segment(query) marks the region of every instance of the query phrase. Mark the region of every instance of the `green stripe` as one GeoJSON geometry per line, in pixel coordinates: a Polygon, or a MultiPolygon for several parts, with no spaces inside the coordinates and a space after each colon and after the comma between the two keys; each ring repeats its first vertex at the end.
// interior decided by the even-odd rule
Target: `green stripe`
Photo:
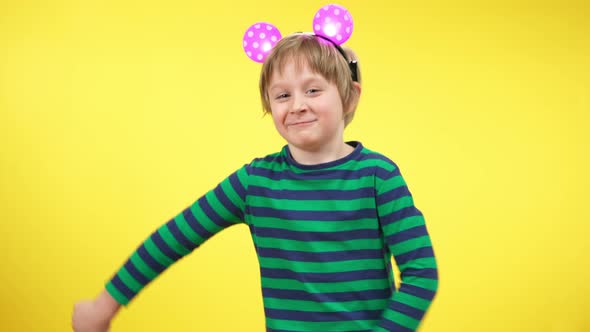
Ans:
{"type": "Polygon", "coordinates": [[[355,179],[343,180],[345,179],[320,179],[316,180],[312,179],[306,179],[305,181],[297,180],[291,180],[287,179],[278,181],[255,175],[250,175],[250,181],[258,186],[274,190],[317,190],[317,188],[322,188],[322,190],[342,190],[342,188],[346,188],[348,190],[353,190],[370,187],[374,188],[374,177],[371,175],[355,179]]]}
{"type": "Polygon", "coordinates": [[[348,293],[352,290],[356,291],[377,290],[381,290],[391,286],[388,279],[379,279],[361,280],[342,282],[335,282],[313,283],[311,282],[303,283],[299,281],[290,279],[283,279],[262,277],[261,280],[265,288],[269,288],[289,290],[298,290],[313,293],[334,293],[343,292],[348,293]]]}
{"type": "Polygon", "coordinates": [[[397,175],[390,179],[386,180],[379,180],[378,192],[377,195],[381,195],[390,191],[407,185],[405,181],[401,175],[397,175]]]}
{"type": "Polygon", "coordinates": [[[119,303],[123,305],[124,305],[128,304],[130,300],[121,293],[118,290],[111,282],[108,282],[105,287],[109,294],[119,303]]]}
{"type": "Polygon", "coordinates": [[[344,241],[304,241],[281,239],[266,237],[257,237],[257,243],[258,247],[283,249],[287,248],[290,250],[315,253],[332,252],[351,250],[379,249],[383,248],[380,239],[363,239],[344,241]]]}
{"type": "Polygon", "coordinates": [[[284,206],[288,206],[289,210],[300,211],[325,211],[329,212],[342,211],[356,211],[360,209],[375,209],[375,201],[374,197],[354,199],[344,201],[332,200],[300,200],[284,199],[278,200],[274,198],[257,196],[251,196],[249,200],[249,205],[253,207],[263,207],[284,206]]]}
{"type": "Polygon", "coordinates": [[[411,266],[412,268],[417,269],[422,269],[429,268],[436,269],[437,267],[436,262],[434,257],[425,257],[427,258],[422,258],[411,260],[404,264],[399,264],[398,267],[400,271],[402,271],[411,266]]]}
{"type": "Polygon", "coordinates": [[[311,331],[334,332],[364,330],[371,329],[372,326],[376,325],[378,321],[372,320],[341,321],[340,321],[335,324],[335,322],[310,322],[290,320],[284,320],[267,318],[266,321],[268,327],[272,329],[295,331],[311,331]]]}
{"type": "Polygon", "coordinates": [[[431,301],[417,297],[407,293],[401,292],[395,293],[394,300],[394,301],[399,302],[408,306],[418,309],[422,311],[426,311],[430,305],[431,301]]]}
{"type": "Polygon", "coordinates": [[[166,267],[170,266],[174,261],[161,252],[159,248],[154,243],[151,238],[148,238],[144,243],[144,245],[146,249],[150,256],[154,258],[157,262],[166,267]]]}
{"type": "Polygon", "coordinates": [[[395,255],[400,255],[417,249],[431,246],[430,236],[425,235],[419,237],[406,240],[394,245],[390,246],[390,250],[395,255]]]}
{"type": "Polygon", "coordinates": [[[225,194],[233,204],[239,208],[243,213],[244,209],[244,202],[237,193],[234,189],[229,180],[229,178],[225,180],[220,184],[221,188],[225,194]]]}
{"type": "Polygon", "coordinates": [[[409,207],[414,205],[413,200],[411,196],[404,196],[402,197],[397,199],[383,204],[378,207],[379,211],[379,215],[384,216],[391,213],[398,211],[404,208],[409,207]]]}
{"type": "Polygon", "coordinates": [[[167,226],[168,225],[164,225],[164,226],[160,228],[158,232],[161,236],[166,244],[172,249],[179,255],[184,256],[191,252],[190,251],[180,244],[178,241],[170,231],[167,226]]]}
{"type": "Polygon", "coordinates": [[[310,272],[323,273],[345,272],[369,269],[384,269],[384,259],[371,259],[355,260],[332,262],[309,262],[293,261],[277,258],[268,258],[259,256],[259,260],[261,268],[288,268],[297,272],[310,272]]]}
{"type": "Polygon", "coordinates": [[[390,310],[385,310],[383,314],[384,317],[396,323],[412,330],[413,330],[417,329],[418,325],[419,325],[420,321],[408,316],[396,311],[390,310]]]}
{"type": "Polygon", "coordinates": [[[397,221],[398,222],[391,223],[383,227],[383,229],[385,236],[388,236],[405,230],[424,225],[425,223],[424,217],[421,215],[417,216],[413,216],[404,218],[397,221]]]}
{"type": "Polygon", "coordinates": [[[181,212],[175,219],[177,225],[180,230],[184,236],[190,240],[193,244],[200,244],[204,242],[204,239],[197,234],[190,226],[186,220],[183,214],[181,212]]]}
{"type": "Polygon", "coordinates": [[[232,213],[220,202],[218,197],[217,196],[214,191],[209,191],[206,195],[207,200],[214,211],[224,220],[229,222],[230,221],[236,222],[238,221],[238,217],[232,213]]]}
{"type": "Polygon", "coordinates": [[[432,279],[413,276],[408,276],[410,277],[405,277],[403,281],[404,284],[408,284],[423,288],[432,291],[436,291],[438,287],[438,280],[432,279]]]}
{"type": "Polygon", "coordinates": [[[199,224],[209,232],[213,234],[218,233],[221,229],[221,227],[214,223],[201,208],[198,203],[198,201],[197,200],[190,208],[195,218],[199,224]]]}
{"type": "Polygon", "coordinates": [[[118,275],[125,285],[133,291],[133,292],[138,293],[143,287],[143,285],[138,282],[135,278],[131,276],[125,267],[122,267],[119,271],[118,275]]]}
{"type": "Polygon", "coordinates": [[[153,280],[158,274],[147,265],[139,255],[136,250],[131,257],[131,261],[140,272],[149,280],[153,280]]]}
{"type": "Polygon", "coordinates": [[[315,312],[344,312],[368,310],[382,310],[387,306],[388,299],[360,301],[336,302],[319,302],[299,300],[291,300],[271,298],[266,298],[264,301],[264,308],[287,310],[293,310],[315,312]]]}
{"type": "MultiPolygon", "coordinates": [[[[340,221],[298,220],[288,220],[270,217],[256,217],[256,227],[274,228],[294,231],[309,232],[330,232],[345,231],[365,229],[373,229],[377,227],[377,221],[373,218],[363,218],[354,220],[340,221]]],[[[252,219],[252,215],[247,215],[248,218],[252,219]]]]}

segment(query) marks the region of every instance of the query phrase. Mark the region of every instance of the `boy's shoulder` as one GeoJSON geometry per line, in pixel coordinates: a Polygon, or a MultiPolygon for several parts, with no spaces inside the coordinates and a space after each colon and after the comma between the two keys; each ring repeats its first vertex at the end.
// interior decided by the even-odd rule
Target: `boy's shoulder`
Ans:
{"type": "MultiPolygon", "coordinates": [[[[368,148],[364,146],[361,142],[348,142],[356,148],[349,157],[349,161],[353,161],[359,164],[359,167],[373,167],[384,168],[388,170],[394,170],[398,168],[396,163],[390,158],[384,154],[368,148]]],[[[269,168],[274,169],[279,168],[288,167],[288,149],[285,145],[280,151],[268,154],[266,156],[254,158],[251,162],[244,166],[248,168],[269,168]]]]}

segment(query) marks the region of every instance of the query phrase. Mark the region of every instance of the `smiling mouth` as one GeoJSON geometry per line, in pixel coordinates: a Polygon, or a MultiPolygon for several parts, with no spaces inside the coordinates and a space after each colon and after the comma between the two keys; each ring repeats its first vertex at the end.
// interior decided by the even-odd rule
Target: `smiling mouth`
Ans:
{"type": "Polygon", "coordinates": [[[289,124],[287,125],[290,126],[303,126],[309,124],[310,124],[316,121],[317,120],[311,120],[307,121],[301,121],[289,124]]]}

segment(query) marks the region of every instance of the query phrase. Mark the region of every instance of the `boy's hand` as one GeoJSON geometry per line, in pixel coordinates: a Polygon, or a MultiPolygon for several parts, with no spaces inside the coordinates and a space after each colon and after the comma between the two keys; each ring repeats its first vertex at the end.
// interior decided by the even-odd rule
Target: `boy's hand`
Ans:
{"type": "Polygon", "coordinates": [[[120,306],[105,290],[95,300],[89,301],[82,301],[75,304],[72,319],[72,327],[75,332],[107,332],[109,329],[111,320],[114,317],[120,306]]]}
{"type": "Polygon", "coordinates": [[[95,301],[82,301],[75,304],[72,319],[72,327],[75,332],[106,332],[109,330],[110,322],[110,317],[100,310],[95,301]]]}

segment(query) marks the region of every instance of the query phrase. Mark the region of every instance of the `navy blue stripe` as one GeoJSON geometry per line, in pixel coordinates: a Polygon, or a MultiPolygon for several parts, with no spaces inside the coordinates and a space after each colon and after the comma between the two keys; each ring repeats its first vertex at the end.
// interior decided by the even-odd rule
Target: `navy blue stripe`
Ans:
{"type": "Polygon", "coordinates": [[[311,301],[320,303],[325,302],[365,301],[383,299],[388,299],[391,295],[391,288],[377,289],[373,290],[357,291],[352,290],[347,292],[319,293],[310,293],[305,291],[295,290],[288,290],[262,287],[263,298],[273,298],[311,301]]]}
{"type": "Polygon", "coordinates": [[[151,269],[157,273],[160,273],[164,271],[166,267],[157,262],[148,252],[143,244],[138,248],[137,252],[140,257],[151,269]]]}
{"type": "Polygon", "coordinates": [[[351,190],[289,190],[285,189],[277,190],[253,185],[249,187],[249,194],[252,196],[268,197],[274,199],[308,200],[349,200],[374,197],[375,193],[375,189],[372,187],[368,187],[351,190]]]}
{"type": "MultiPolygon", "coordinates": [[[[188,208],[183,211],[183,215],[185,219],[193,231],[197,234],[203,239],[207,239],[213,235],[214,234],[210,232],[199,223],[196,219],[190,208],[188,208]]],[[[203,198],[199,199],[202,200],[203,198]]]]}
{"type": "Polygon", "coordinates": [[[383,269],[371,269],[345,272],[325,273],[316,273],[312,272],[306,273],[296,272],[286,269],[260,268],[261,277],[268,278],[284,279],[297,280],[303,283],[324,283],[341,282],[378,279],[388,279],[387,271],[383,269]]]}
{"type": "Polygon", "coordinates": [[[229,226],[234,224],[230,222],[229,222],[221,217],[213,208],[208,201],[207,197],[205,196],[198,200],[198,203],[201,208],[206,215],[218,226],[222,228],[228,227],[229,226]]]}
{"type": "Polygon", "coordinates": [[[277,164],[281,164],[285,163],[285,159],[278,153],[277,153],[270,155],[266,156],[263,158],[258,158],[253,161],[258,161],[262,160],[266,162],[277,164]]]}
{"type": "Polygon", "coordinates": [[[237,194],[242,200],[243,201],[245,201],[246,191],[244,187],[241,183],[237,174],[237,172],[235,172],[229,176],[229,181],[232,187],[237,194]]]}
{"type": "Polygon", "coordinates": [[[190,251],[194,250],[198,245],[198,244],[193,242],[185,236],[179,228],[175,220],[174,219],[169,221],[167,225],[169,230],[176,240],[185,248],[190,251]]]}
{"type": "Polygon", "coordinates": [[[311,171],[303,173],[298,173],[288,170],[281,170],[277,171],[265,168],[253,166],[251,169],[251,174],[269,179],[276,180],[339,180],[343,181],[357,179],[368,176],[374,175],[376,168],[374,167],[370,167],[354,170],[329,170],[311,171]]]}
{"type": "Polygon", "coordinates": [[[283,210],[279,210],[271,208],[250,206],[250,212],[255,217],[271,217],[288,220],[294,220],[329,221],[355,221],[364,218],[376,218],[377,214],[375,209],[362,209],[351,211],[303,211],[283,210]]]}
{"type": "Polygon", "coordinates": [[[125,268],[132,277],[139,283],[144,286],[148,284],[150,280],[139,271],[131,260],[132,259],[128,259],[124,266],[125,268]]]}
{"type": "Polygon", "coordinates": [[[377,204],[380,205],[393,201],[402,197],[408,196],[412,196],[407,186],[403,184],[403,186],[398,187],[387,192],[381,194],[377,196],[377,204]]]}
{"type": "Polygon", "coordinates": [[[392,301],[389,306],[389,309],[399,312],[405,315],[417,320],[421,320],[425,312],[421,310],[404,304],[400,302],[394,301],[392,301]]]}
{"type": "Polygon", "coordinates": [[[402,279],[406,277],[418,277],[431,279],[436,280],[438,279],[438,273],[437,269],[431,268],[416,269],[412,268],[406,268],[401,272],[402,278],[402,279]]]}
{"type": "Polygon", "coordinates": [[[397,168],[391,171],[380,167],[375,167],[375,177],[376,177],[384,181],[389,180],[395,177],[400,175],[400,171],[397,168]]]}
{"type": "Polygon", "coordinates": [[[424,299],[429,300],[429,301],[433,299],[436,293],[430,290],[419,287],[406,283],[402,284],[399,291],[402,292],[424,299]]]}
{"type": "Polygon", "coordinates": [[[130,300],[137,294],[130,289],[129,289],[119,277],[117,274],[111,281],[113,285],[117,288],[117,290],[121,293],[129,300],[130,300]]]}
{"type": "Polygon", "coordinates": [[[330,262],[354,260],[369,259],[383,258],[382,251],[381,249],[374,249],[352,250],[329,252],[311,252],[295,251],[272,248],[257,247],[257,249],[259,256],[269,258],[279,258],[294,261],[317,262],[330,262]]]}
{"type": "Polygon", "coordinates": [[[177,253],[167,244],[159,233],[160,232],[154,232],[151,237],[151,238],[154,243],[163,254],[169,258],[174,261],[176,261],[182,257],[183,256],[177,253]]]}
{"type": "Polygon", "coordinates": [[[358,320],[378,320],[381,316],[382,310],[347,311],[341,312],[313,312],[307,311],[285,310],[265,308],[266,318],[310,322],[336,322],[358,320]]]}
{"type": "Polygon", "coordinates": [[[379,326],[389,331],[402,332],[414,332],[414,330],[403,326],[396,323],[385,318],[379,323],[379,326]]]}
{"type": "Polygon", "coordinates": [[[220,184],[219,187],[218,185],[214,190],[214,192],[217,198],[226,210],[227,209],[232,215],[236,216],[236,218],[241,219],[240,217],[241,213],[240,209],[233,203],[225,193],[222,188],[220,184]]]}
{"type": "Polygon", "coordinates": [[[255,233],[257,237],[263,237],[311,242],[318,241],[345,241],[361,239],[376,239],[380,238],[379,228],[375,227],[374,229],[363,229],[346,231],[332,232],[319,232],[297,231],[275,228],[255,227],[255,233]]]}
{"type": "Polygon", "coordinates": [[[416,216],[422,216],[422,214],[416,207],[412,205],[389,214],[382,217],[381,218],[383,227],[384,226],[385,226],[405,218],[416,216]]]}
{"type": "MultiPolygon", "coordinates": [[[[397,168],[397,167],[393,161],[387,157],[378,153],[372,152],[366,153],[361,155],[360,161],[373,160],[380,160],[397,168]]],[[[371,150],[365,149],[363,150],[367,151],[371,150]]]]}
{"type": "Polygon", "coordinates": [[[428,235],[428,233],[425,225],[422,224],[390,235],[386,237],[386,241],[389,245],[393,245],[404,241],[423,236],[428,235]]]}
{"type": "Polygon", "coordinates": [[[429,246],[428,247],[424,247],[412,250],[412,251],[399,255],[395,255],[395,259],[397,263],[397,264],[401,265],[405,264],[409,261],[415,259],[423,258],[434,257],[434,253],[432,248],[433,247],[429,246]]]}
{"type": "MultiPolygon", "coordinates": [[[[282,330],[272,329],[268,327],[266,328],[266,332],[306,332],[308,331],[294,330],[286,330],[280,329],[282,330]]],[[[374,330],[349,330],[347,331],[343,331],[346,332],[371,332],[374,330]]]]}

